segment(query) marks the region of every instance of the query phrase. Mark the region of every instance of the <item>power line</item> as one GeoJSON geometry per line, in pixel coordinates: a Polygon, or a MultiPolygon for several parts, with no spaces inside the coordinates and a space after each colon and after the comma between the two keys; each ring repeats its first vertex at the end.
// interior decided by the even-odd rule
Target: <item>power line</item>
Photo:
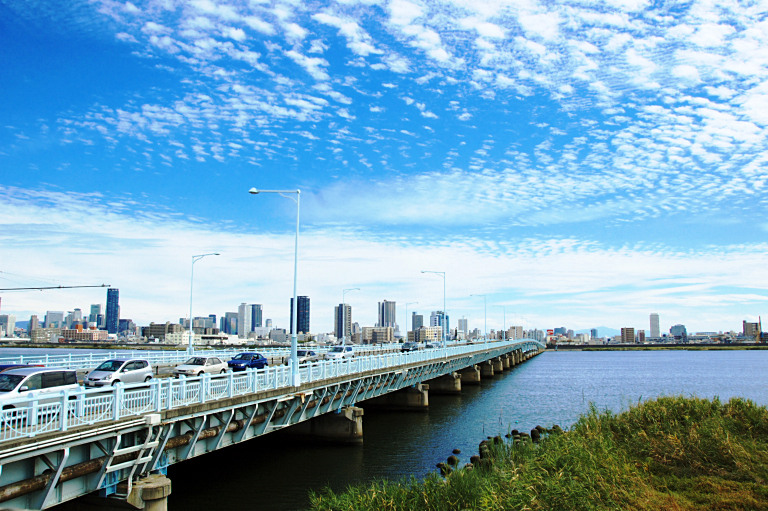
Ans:
{"type": "Polygon", "coordinates": [[[110,285],[104,284],[99,285],[89,285],[67,286],[62,286],[36,287],[29,287],[7,288],[0,288],[0,291],[7,291],[30,290],[39,290],[62,289],[85,288],[98,288],[111,287],[110,285]]]}

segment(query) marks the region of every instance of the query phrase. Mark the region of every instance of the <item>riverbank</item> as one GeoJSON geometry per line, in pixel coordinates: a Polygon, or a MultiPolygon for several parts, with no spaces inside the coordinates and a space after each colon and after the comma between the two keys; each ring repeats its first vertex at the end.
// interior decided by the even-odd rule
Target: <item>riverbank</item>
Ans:
{"type": "Polygon", "coordinates": [[[642,351],[665,350],[688,350],[692,351],[707,350],[764,350],[768,349],[768,344],[742,343],[719,344],[705,343],[666,343],[662,344],[608,344],[604,345],[592,344],[569,344],[547,345],[547,351],[642,351]]]}
{"type": "Polygon", "coordinates": [[[768,409],[743,399],[732,399],[727,402],[695,398],[663,397],[634,406],[619,414],[592,410],[580,419],[566,432],[545,433],[537,444],[524,436],[517,439],[497,437],[485,443],[472,466],[458,468],[444,478],[436,472],[421,481],[414,479],[400,482],[380,481],[367,486],[355,486],[340,494],[327,490],[311,495],[312,510],[451,509],[631,509],[635,510],[768,509],[768,409]]]}

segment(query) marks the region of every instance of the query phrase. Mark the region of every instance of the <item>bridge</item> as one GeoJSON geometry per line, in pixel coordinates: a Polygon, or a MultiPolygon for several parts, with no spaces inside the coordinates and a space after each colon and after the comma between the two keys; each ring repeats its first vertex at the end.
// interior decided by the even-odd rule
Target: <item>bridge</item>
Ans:
{"type": "Polygon", "coordinates": [[[6,402],[15,407],[0,410],[0,503],[11,508],[44,509],[97,491],[107,509],[112,498],[127,502],[137,509],[164,509],[171,484],[165,473],[170,465],[285,428],[291,431],[337,442],[362,442],[362,409],[358,405],[397,408],[427,408],[429,392],[460,393],[462,384],[478,384],[481,380],[508,369],[544,351],[544,345],[531,339],[459,345],[413,352],[364,355],[344,360],[324,361],[300,366],[300,385],[292,385],[290,367],[283,366],[191,378],[155,379],[143,384],[121,385],[104,389],[79,389],[33,401],[6,402]]]}

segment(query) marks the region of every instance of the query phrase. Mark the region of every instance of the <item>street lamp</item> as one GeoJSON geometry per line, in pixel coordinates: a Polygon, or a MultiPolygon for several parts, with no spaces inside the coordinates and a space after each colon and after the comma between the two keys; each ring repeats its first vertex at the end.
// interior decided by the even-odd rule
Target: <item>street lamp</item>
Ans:
{"type": "Polygon", "coordinates": [[[420,303],[418,302],[409,302],[405,304],[406,319],[405,321],[406,333],[406,341],[408,341],[408,335],[407,337],[408,329],[408,306],[411,305],[420,303]]]}
{"type": "Polygon", "coordinates": [[[213,255],[216,256],[221,255],[218,253],[205,253],[207,254],[193,255],[192,258],[191,270],[190,287],[190,298],[189,321],[189,326],[188,353],[193,355],[193,330],[192,309],[193,287],[194,265],[196,262],[204,258],[204,257],[213,255]]]}
{"type": "Polygon", "coordinates": [[[300,197],[300,190],[259,190],[255,188],[250,188],[249,193],[255,195],[262,193],[275,193],[294,201],[297,204],[294,262],[293,297],[293,313],[291,316],[291,355],[290,359],[291,371],[291,381],[293,386],[300,386],[300,377],[298,369],[297,350],[297,333],[298,313],[297,290],[297,264],[299,233],[300,197]],[[295,199],[290,195],[285,194],[297,194],[295,199]]]}
{"type": "Polygon", "coordinates": [[[474,297],[475,296],[482,296],[484,301],[484,337],[487,342],[487,314],[486,299],[486,295],[484,294],[471,294],[470,296],[474,297]]]}
{"type": "Polygon", "coordinates": [[[503,309],[503,341],[506,341],[506,305],[497,305],[498,307],[502,307],[503,309]]]}
{"type": "Polygon", "coordinates": [[[440,275],[443,279],[444,286],[443,287],[443,315],[441,323],[441,330],[442,334],[443,348],[447,347],[446,346],[446,336],[445,327],[447,312],[445,309],[445,301],[446,297],[445,288],[445,271],[436,271],[422,270],[421,273],[427,273],[436,274],[440,275]]]}
{"type": "Polygon", "coordinates": [[[360,290],[360,288],[346,288],[348,289],[343,289],[342,294],[342,301],[341,305],[342,309],[341,313],[342,321],[341,329],[342,335],[342,346],[345,346],[346,334],[346,329],[345,312],[344,308],[345,304],[345,296],[346,292],[351,291],[360,290]]]}

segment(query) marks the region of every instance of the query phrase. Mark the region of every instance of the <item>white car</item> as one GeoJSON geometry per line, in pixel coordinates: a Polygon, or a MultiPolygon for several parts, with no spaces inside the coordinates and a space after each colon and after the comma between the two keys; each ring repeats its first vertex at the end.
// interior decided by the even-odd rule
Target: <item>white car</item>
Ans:
{"type": "Polygon", "coordinates": [[[181,375],[190,376],[199,376],[204,373],[213,374],[218,374],[225,373],[228,369],[228,364],[217,357],[199,356],[193,356],[184,363],[178,366],[173,369],[173,374],[177,377],[181,375]]]}
{"type": "MultiPolygon", "coordinates": [[[[25,398],[29,400],[46,398],[42,402],[54,401],[60,399],[61,392],[67,390],[76,390],[80,388],[77,381],[76,371],[65,369],[37,367],[7,370],[0,375],[0,403],[25,398]]],[[[11,405],[2,404],[3,409],[14,408],[14,406],[24,406],[24,404],[15,403],[11,405]]]]}
{"type": "Polygon", "coordinates": [[[335,346],[329,351],[325,354],[324,358],[327,360],[340,360],[346,358],[352,358],[354,355],[354,349],[350,346],[335,346]]]}

